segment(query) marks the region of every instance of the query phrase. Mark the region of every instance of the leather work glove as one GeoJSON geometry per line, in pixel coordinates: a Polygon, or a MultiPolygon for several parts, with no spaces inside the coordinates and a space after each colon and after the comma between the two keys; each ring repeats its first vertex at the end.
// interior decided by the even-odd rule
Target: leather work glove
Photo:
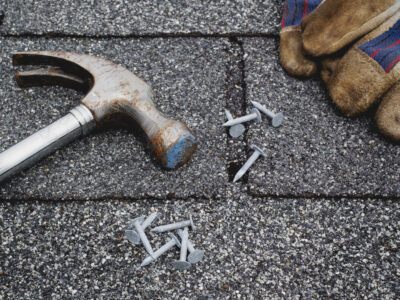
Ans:
{"type": "Polygon", "coordinates": [[[285,70],[292,76],[307,77],[316,73],[317,69],[317,64],[305,55],[303,49],[303,42],[301,36],[301,27],[300,25],[304,17],[314,10],[321,2],[323,0],[286,0],[285,3],[283,16],[281,24],[280,37],[280,57],[281,63],[285,70]]]}
{"type": "Polygon", "coordinates": [[[364,37],[351,48],[336,65],[335,69],[326,82],[331,99],[344,114],[349,117],[355,116],[366,111],[394,85],[400,78],[400,64],[398,64],[400,55],[400,10],[387,21],[364,37]]]}
{"type": "Polygon", "coordinates": [[[399,62],[400,58],[400,1],[373,1],[357,0],[353,1],[331,0],[325,0],[310,14],[301,22],[302,36],[298,39],[303,42],[301,58],[308,52],[310,61],[321,61],[321,76],[327,86],[332,100],[346,116],[352,117],[366,111],[384,95],[384,98],[376,113],[375,119],[379,130],[386,136],[396,141],[400,141],[400,66],[399,62]],[[344,48],[355,41],[349,50],[344,48]],[[369,32],[365,37],[361,36],[369,32]]]}
{"type": "Polygon", "coordinates": [[[305,51],[310,55],[315,57],[334,53],[371,31],[387,20],[399,10],[400,6],[400,0],[324,0],[314,11],[301,22],[303,46],[305,51]]]}
{"type": "Polygon", "coordinates": [[[332,98],[339,108],[350,116],[356,115],[370,108],[383,94],[383,99],[378,108],[375,117],[376,124],[380,132],[387,137],[396,142],[400,142],[400,64],[397,63],[400,61],[400,12],[397,12],[393,17],[356,43],[344,56],[336,55],[323,60],[321,64],[321,76],[327,86],[332,98]],[[337,93],[338,90],[344,91],[347,101],[340,97],[337,93]],[[357,75],[359,72],[361,76],[357,75]]]}

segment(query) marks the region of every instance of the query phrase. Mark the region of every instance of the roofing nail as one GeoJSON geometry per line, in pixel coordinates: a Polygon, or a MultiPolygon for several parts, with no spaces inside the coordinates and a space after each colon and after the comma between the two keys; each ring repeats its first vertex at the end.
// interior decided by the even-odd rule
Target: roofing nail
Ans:
{"type": "Polygon", "coordinates": [[[143,222],[144,218],[145,217],[141,217],[134,219],[133,222],[135,228],[140,237],[142,243],[147,252],[152,256],[154,255],[154,252],[146,235],[141,225],[139,225],[143,222]]]}
{"type": "MultiPolygon", "coordinates": [[[[204,255],[204,251],[199,249],[195,249],[193,245],[189,239],[188,238],[187,246],[190,253],[188,257],[188,261],[193,264],[198,262],[202,260],[204,255]]],[[[182,229],[178,229],[177,231],[178,235],[182,238],[183,237],[183,233],[182,229]]]]}
{"type": "Polygon", "coordinates": [[[254,145],[252,145],[251,148],[255,150],[254,152],[242,167],[236,174],[233,180],[233,182],[235,182],[240,179],[253,164],[258,158],[261,154],[264,158],[266,158],[266,154],[258,147],[254,145]]]}
{"type": "Polygon", "coordinates": [[[253,120],[257,123],[261,122],[262,119],[259,110],[255,108],[253,108],[250,114],[228,121],[222,125],[226,127],[228,126],[232,126],[246,122],[253,120]]]}
{"type": "MultiPolygon", "coordinates": [[[[241,136],[245,130],[245,129],[244,125],[240,124],[236,124],[238,125],[231,126],[229,130],[229,134],[234,138],[241,136]]],[[[233,117],[229,111],[230,110],[225,109],[225,113],[228,120],[233,120],[233,117]]]]}
{"type": "MultiPolygon", "coordinates": [[[[125,234],[128,240],[132,243],[136,245],[138,245],[142,242],[141,241],[139,234],[134,230],[127,230],[125,234]]],[[[145,219],[141,225],[142,229],[145,230],[148,226],[152,225],[151,224],[157,216],[157,214],[159,213],[155,212],[145,219]]],[[[134,226],[133,221],[130,221],[128,224],[128,228],[133,228],[134,226]]]]}
{"type": "Polygon", "coordinates": [[[191,215],[189,213],[189,220],[183,221],[165,225],[159,226],[154,228],[149,231],[154,232],[161,233],[163,232],[170,231],[190,226],[192,230],[195,230],[195,226],[192,219],[191,215]]]}
{"type": "Polygon", "coordinates": [[[278,113],[276,114],[269,110],[259,103],[255,101],[251,101],[251,102],[255,108],[256,108],[262,112],[270,118],[271,118],[273,127],[278,127],[282,124],[284,117],[282,113],[278,113]]]}
{"type": "Polygon", "coordinates": [[[173,262],[172,264],[176,269],[181,270],[189,269],[191,267],[191,263],[190,263],[187,261],[186,261],[188,246],[188,227],[185,227],[182,233],[181,248],[180,255],[180,259],[173,262]]]}
{"type": "Polygon", "coordinates": [[[165,244],[157,250],[154,252],[153,256],[149,256],[143,260],[142,264],[141,262],[141,267],[145,266],[149,264],[176,245],[179,247],[181,246],[181,243],[180,243],[178,238],[172,233],[167,233],[169,234],[171,238],[170,241],[165,244]]]}

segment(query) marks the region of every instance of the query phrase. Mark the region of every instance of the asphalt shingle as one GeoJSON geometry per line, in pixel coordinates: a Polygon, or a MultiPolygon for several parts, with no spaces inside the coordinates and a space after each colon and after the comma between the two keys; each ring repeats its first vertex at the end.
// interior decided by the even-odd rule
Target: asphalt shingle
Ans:
{"type": "Polygon", "coordinates": [[[189,163],[174,171],[163,170],[150,153],[148,143],[143,134],[133,129],[113,129],[100,131],[77,141],[63,148],[37,164],[23,174],[14,178],[7,184],[2,184],[0,188],[0,197],[4,199],[87,199],[111,197],[138,198],[149,197],[162,198],[171,197],[184,198],[189,196],[204,197],[220,197],[227,182],[227,177],[225,153],[226,147],[226,131],[220,126],[224,119],[223,107],[225,106],[228,53],[231,43],[226,39],[116,39],[109,40],[71,39],[29,39],[8,38],[0,39],[1,51],[0,61],[1,69],[0,93],[2,96],[0,134],[1,139],[0,152],[64,115],[72,108],[78,104],[83,95],[71,90],[53,87],[20,89],[13,80],[14,69],[11,62],[11,53],[15,51],[28,50],[45,50],[72,51],[100,56],[109,59],[126,67],[151,85],[156,93],[155,101],[159,108],[170,117],[182,120],[197,134],[200,146],[189,163]]]}
{"type": "MultiPolygon", "coordinates": [[[[319,79],[298,80],[287,75],[278,62],[278,33],[283,1],[274,0],[262,1],[150,1],[99,0],[67,1],[0,0],[0,152],[65,114],[84,96],[76,91],[55,87],[19,89],[13,79],[11,52],[42,49],[88,53],[109,59],[126,67],[153,86],[158,107],[169,116],[182,120],[196,132],[201,144],[190,163],[175,171],[164,171],[154,159],[145,137],[134,127],[107,127],[64,147],[6,183],[0,185],[0,299],[220,299],[224,298],[269,299],[399,299],[400,256],[399,147],[387,142],[377,133],[370,114],[352,121],[337,114],[319,79]],[[196,247],[205,250],[205,259],[188,271],[175,271],[169,263],[180,256],[176,248],[143,269],[138,266],[147,255],[142,247],[132,246],[123,236],[129,219],[149,214],[156,209],[160,214],[154,225],[178,221],[191,211],[198,230],[189,234],[196,247]],[[273,128],[265,117],[262,124],[247,124],[245,135],[233,140],[221,126],[225,120],[224,107],[239,117],[251,108],[250,100],[260,101],[273,111],[282,111],[286,118],[281,128],[273,128]],[[238,184],[228,183],[251,153],[250,144],[256,144],[267,152],[268,158],[257,162],[238,184]],[[1,11],[6,13],[1,26],[1,11]]],[[[155,250],[169,239],[165,234],[148,234],[155,250]]]]}
{"type": "Polygon", "coordinates": [[[206,1],[188,0],[184,1],[162,0],[129,1],[123,0],[100,0],[70,1],[66,4],[50,0],[41,1],[23,0],[13,0],[6,3],[5,7],[7,11],[4,25],[0,30],[8,34],[46,34],[93,35],[100,36],[104,35],[123,36],[127,35],[192,34],[214,34],[218,35],[233,34],[277,34],[283,3],[277,0],[263,1],[254,0],[248,1],[237,0],[233,1],[206,1]]]}
{"type": "Polygon", "coordinates": [[[338,114],[330,100],[321,81],[316,79],[304,80],[297,80],[287,75],[280,66],[278,54],[278,41],[273,39],[249,38],[243,40],[246,58],[246,77],[248,112],[252,106],[250,100],[259,101],[272,111],[285,113],[284,124],[278,128],[271,127],[270,120],[265,116],[262,123],[250,125],[248,142],[264,149],[268,157],[264,160],[260,159],[249,172],[249,191],[255,195],[324,195],[335,196],[346,195],[355,196],[359,195],[400,196],[400,173],[397,159],[400,155],[400,147],[385,140],[374,127],[371,114],[355,119],[347,119],[338,114]]]}
{"type": "MultiPolygon", "coordinates": [[[[0,295],[13,299],[30,299],[49,298],[54,299],[77,298],[149,299],[238,298],[254,299],[277,298],[306,299],[335,298],[342,299],[396,299],[400,293],[398,284],[400,256],[400,205],[398,201],[327,199],[250,199],[244,195],[240,199],[221,201],[191,199],[167,201],[142,200],[133,202],[114,201],[58,202],[28,202],[15,204],[8,202],[0,204],[0,295]],[[132,245],[123,238],[128,221],[140,215],[149,215],[153,208],[160,214],[151,227],[181,219],[190,210],[199,229],[190,233],[190,238],[196,247],[205,251],[204,260],[194,265],[192,269],[183,272],[173,269],[169,263],[180,256],[177,247],[142,269],[139,264],[147,256],[143,247],[132,245]]],[[[148,233],[153,248],[157,249],[169,240],[168,235],[148,233]]]]}

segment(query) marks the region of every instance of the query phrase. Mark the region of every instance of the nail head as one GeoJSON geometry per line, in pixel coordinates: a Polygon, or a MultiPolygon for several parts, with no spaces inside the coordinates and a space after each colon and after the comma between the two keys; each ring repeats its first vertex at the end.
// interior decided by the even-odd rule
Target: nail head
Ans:
{"type": "Polygon", "coordinates": [[[240,136],[244,133],[245,129],[244,125],[240,124],[235,125],[231,126],[229,130],[229,135],[230,133],[231,137],[236,138],[240,136]]]}
{"type": "Polygon", "coordinates": [[[188,257],[188,261],[193,264],[198,262],[202,260],[204,255],[204,251],[197,249],[196,250],[190,253],[188,257]]]}
{"type": "Polygon", "coordinates": [[[136,231],[134,230],[128,230],[125,232],[125,236],[132,244],[139,245],[141,242],[140,237],[136,231]]]}
{"type": "Polygon", "coordinates": [[[272,120],[272,126],[274,127],[278,127],[282,124],[284,117],[282,113],[279,113],[275,115],[272,120]]]}
{"type": "Polygon", "coordinates": [[[191,267],[191,263],[190,263],[186,261],[177,260],[173,262],[172,261],[172,266],[177,269],[180,270],[185,270],[190,268],[191,267]]]}
{"type": "Polygon", "coordinates": [[[249,146],[252,147],[250,148],[260,153],[260,155],[261,155],[265,158],[267,157],[263,150],[257,146],[255,145],[253,145],[249,146]]]}
{"type": "Polygon", "coordinates": [[[256,123],[260,123],[262,120],[261,114],[259,110],[257,108],[253,108],[251,111],[252,115],[254,112],[257,116],[258,117],[254,120],[256,123]]]}

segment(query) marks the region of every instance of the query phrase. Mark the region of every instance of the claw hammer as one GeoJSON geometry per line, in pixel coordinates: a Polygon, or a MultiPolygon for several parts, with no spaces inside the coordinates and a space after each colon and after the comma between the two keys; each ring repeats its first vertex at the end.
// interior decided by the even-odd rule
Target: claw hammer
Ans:
{"type": "Polygon", "coordinates": [[[43,85],[56,85],[88,90],[86,96],[81,100],[81,104],[74,108],[65,116],[13,146],[0,154],[0,183],[54,151],[75,139],[88,133],[106,121],[115,113],[122,113],[134,119],[144,131],[151,143],[157,157],[163,166],[169,169],[174,169],[188,161],[194,152],[197,146],[196,138],[190,129],[181,122],[170,119],[157,110],[152,100],[153,94],[150,86],[125,68],[110,61],[89,55],[67,52],[32,51],[13,54],[13,65],[47,65],[53,67],[49,69],[41,69],[16,73],[16,81],[20,87],[43,85]]]}

